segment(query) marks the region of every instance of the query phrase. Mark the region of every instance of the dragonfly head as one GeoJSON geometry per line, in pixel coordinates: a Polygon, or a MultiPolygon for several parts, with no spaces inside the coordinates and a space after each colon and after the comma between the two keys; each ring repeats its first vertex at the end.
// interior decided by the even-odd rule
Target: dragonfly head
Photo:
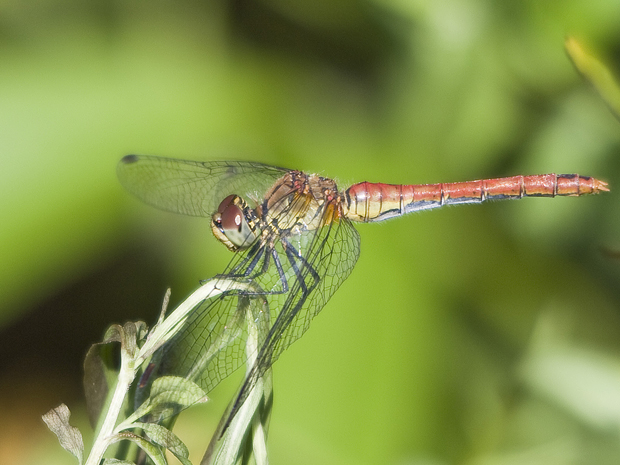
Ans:
{"type": "Polygon", "coordinates": [[[220,204],[216,212],[212,215],[212,231],[216,238],[225,245],[229,250],[234,251],[246,249],[252,245],[260,235],[261,232],[254,212],[241,197],[234,195],[229,195],[220,204]]]}

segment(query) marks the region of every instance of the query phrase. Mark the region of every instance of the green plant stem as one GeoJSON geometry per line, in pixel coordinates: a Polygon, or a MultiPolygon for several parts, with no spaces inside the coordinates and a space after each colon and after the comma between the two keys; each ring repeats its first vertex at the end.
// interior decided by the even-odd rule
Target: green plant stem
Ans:
{"type": "Polygon", "coordinates": [[[159,348],[173,337],[183,326],[189,314],[195,307],[208,298],[212,298],[224,292],[232,290],[247,290],[249,285],[231,280],[218,278],[206,282],[177,307],[168,317],[157,322],[149,333],[145,343],[134,356],[121,347],[121,364],[115,388],[108,406],[105,419],[100,428],[85,465],[98,465],[116,433],[115,427],[130,387],[135,378],[138,369],[159,348]]]}
{"type": "Polygon", "coordinates": [[[115,426],[129,388],[135,377],[135,360],[126,353],[122,353],[121,358],[121,366],[112,398],[109,404],[105,419],[102,424],[85,465],[98,465],[102,458],[110,443],[115,426]]]}

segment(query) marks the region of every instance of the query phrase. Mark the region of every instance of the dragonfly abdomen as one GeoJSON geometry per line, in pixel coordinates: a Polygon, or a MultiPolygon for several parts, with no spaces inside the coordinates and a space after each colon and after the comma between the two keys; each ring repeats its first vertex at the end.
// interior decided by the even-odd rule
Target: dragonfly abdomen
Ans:
{"type": "Polygon", "coordinates": [[[348,210],[346,216],[353,221],[364,222],[373,222],[380,221],[411,212],[453,204],[470,203],[480,203],[487,200],[510,199],[519,199],[527,196],[538,197],[577,196],[607,191],[607,184],[594,178],[570,174],[566,175],[546,174],[547,175],[517,176],[464,182],[414,185],[396,185],[364,182],[353,185],[345,192],[348,210]]]}

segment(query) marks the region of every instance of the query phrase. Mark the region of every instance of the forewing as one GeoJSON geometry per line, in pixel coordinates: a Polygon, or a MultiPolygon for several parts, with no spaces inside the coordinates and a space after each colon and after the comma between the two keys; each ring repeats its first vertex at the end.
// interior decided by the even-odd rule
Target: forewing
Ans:
{"type": "Polygon", "coordinates": [[[164,210],[194,216],[210,217],[224,198],[231,194],[239,195],[250,203],[261,200],[265,193],[277,179],[283,176],[288,170],[259,163],[248,162],[220,161],[201,162],[140,155],[127,155],[118,163],[117,173],[121,183],[126,189],[146,203],[164,210]]]}

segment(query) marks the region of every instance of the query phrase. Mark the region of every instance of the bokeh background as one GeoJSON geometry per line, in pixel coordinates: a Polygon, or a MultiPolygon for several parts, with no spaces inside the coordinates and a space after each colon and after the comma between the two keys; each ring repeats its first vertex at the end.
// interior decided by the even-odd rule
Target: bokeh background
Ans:
{"type": "MultiPolygon", "coordinates": [[[[311,330],[274,365],[275,399],[269,441],[273,464],[617,464],[620,457],[620,125],[598,95],[576,72],[562,48],[566,34],[571,34],[604,59],[617,76],[620,69],[620,3],[616,0],[572,0],[563,2],[470,0],[362,0],[286,2],[281,0],[155,1],[1,0],[0,5],[0,323],[0,463],[72,463],[39,416],[64,401],[89,442],[81,382],[82,361],[89,344],[100,340],[108,324],[138,319],[153,323],[167,286],[173,287],[172,303],[179,302],[203,280],[221,271],[231,255],[211,237],[208,220],[177,216],[150,209],[124,192],[115,178],[115,164],[127,152],[201,160],[228,159],[252,160],[319,173],[337,179],[341,186],[364,180],[394,183],[421,183],[552,172],[594,175],[610,182],[611,193],[585,198],[531,199],[431,211],[381,224],[360,226],[362,253],[356,269],[313,323],[311,330]]],[[[211,392],[212,402],[187,412],[176,429],[198,461],[241,376],[240,372],[211,392]]]]}

